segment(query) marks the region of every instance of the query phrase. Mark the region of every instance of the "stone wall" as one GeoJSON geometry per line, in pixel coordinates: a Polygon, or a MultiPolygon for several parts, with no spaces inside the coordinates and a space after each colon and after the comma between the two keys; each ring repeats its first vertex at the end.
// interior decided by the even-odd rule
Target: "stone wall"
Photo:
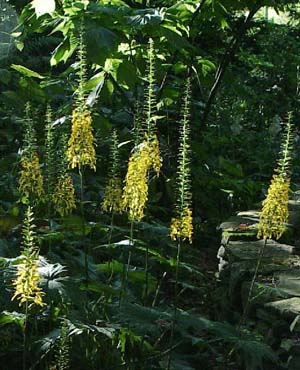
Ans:
{"type": "MultiPolygon", "coordinates": [[[[267,343],[276,351],[283,365],[280,369],[300,370],[300,251],[298,238],[300,229],[300,201],[289,201],[290,217],[289,222],[286,226],[286,231],[279,242],[268,240],[254,287],[247,319],[247,325],[253,326],[264,338],[267,343]]],[[[219,316],[237,323],[246,303],[250,286],[258,260],[259,253],[264,242],[256,238],[259,212],[255,210],[245,211],[241,212],[220,225],[222,236],[221,245],[218,252],[220,289],[223,297],[220,301],[221,312],[219,316]]]]}

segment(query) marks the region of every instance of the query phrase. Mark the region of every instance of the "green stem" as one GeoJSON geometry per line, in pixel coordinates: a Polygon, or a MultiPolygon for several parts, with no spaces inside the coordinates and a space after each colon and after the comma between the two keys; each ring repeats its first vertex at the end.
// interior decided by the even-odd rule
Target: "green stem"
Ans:
{"type": "Polygon", "coordinates": [[[147,302],[147,298],[149,289],[149,246],[147,241],[146,248],[145,265],[145,284],[144,301],[145,306],[147,302]]]}
{"type": "Polygon", "coordinates": [[[27,350],[27,330],[28,312],[28,302],[26,302],[25,313],[25,318],[23,332],[23,370],[26,370],[26,366],[27,350]]]}
{"type": "Polygon", "coordinates": [[[159,282],[158,282],[154,297],[152,304],[152,307],[155,307],[157,300],[160,289],[163,281],[167,274],[167,272],[165,271],[162,276],[159,282]]]}
{"type": "Polygon", "coordinates": [[[123,264],[123,275],[122,286],[120,296],[120,307],[124,297],[124,294],[126,294],[128,285],[128,279],[130,266],[132,254],[133,244],[133,221],[132,219],[130,226],[130,232],[129,245],[129,249],[127,263],[126,270],[125,268],[125,264],[123,264]]]}
{"type": "Polygon", "coordinates": [[[125,292],[126,292],[128,284],[128,280],[130,265],[132,256],[133,246],[133,221],[131,221],[130,230],[130,235],[129,248],[128,257],[126,273],[125,278],[125,292]]]}
{"type": "MultiPolygon", "coordinates": [[[[84,239],[85,235],[85,224],[84,209],[83,200],[84,202],[84,197],[83,178],[83,174],[81,168],[81,166],[79,166],[80,186],[80,209],[82,220],[82,236],[84,239]]],[[[85,269],[85,273],[86,287],[88,284],[89,279],[88,262],[88,248],[87,243],[84,243],[84,257],[85,269]]]]}
{"type": "MultiPolygon", "coordinates": [[[[108,241],[108,245],[110,249],[112,238],[112,232],[114,221],[114,212],[112,212],[111,216],[110,229],[108,241]]],[[[108,280],[108,284],[109,286],[111,282],[113,277],[113,269],[111,269],[111,270],[110,276],[108,280]]]]}
{"type": "MultiPolygon", "coordinates": [[[[170,343],[169,348],[173,348],[174,337],[174,333],[175,329],[178,310],[178,283],[180,259],[181,247],[181,239],[180,237],[177,241],[177,249],[176,264],[175,277],[174,298],[174,310],[171,331],[170,343]]],[[[167,370],[170,370],[172,358],[172,349],[169,353],[168,361],[167,370]]]]}

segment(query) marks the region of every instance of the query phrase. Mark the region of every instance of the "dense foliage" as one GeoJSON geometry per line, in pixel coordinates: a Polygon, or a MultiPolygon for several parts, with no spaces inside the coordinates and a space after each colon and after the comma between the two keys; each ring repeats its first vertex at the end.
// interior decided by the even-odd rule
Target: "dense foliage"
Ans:
{"type": "MultiPolygon", "coordinates": [[[[6,370],[24,369],[104,369],[179,369],[250,370],[284,368],[276,354],[246,321],[238,325],[242,313],[237,311],[228,323],[220,313],[221,299],[214,291],[218,284],[215,259],[219,238],[216,228],[223,218],[238,209],[252,207],[264,198],[280,148],[280,135],[288,112],[294,111],[292,120],[298,121],[300,48],[300,33],[297,0],[215,0],[187,1],[149,0],[13,1],[0,0],[0,149],[1,153],[0,166],[0,360],[6,370]],[[285,12],[289,22],[278,24],[264,18],[265,6],[285,12]]],[[[294,191],[298,190],[299,174],[298,154],[288,158],[294,162],[291,186],[294,191]]]]}

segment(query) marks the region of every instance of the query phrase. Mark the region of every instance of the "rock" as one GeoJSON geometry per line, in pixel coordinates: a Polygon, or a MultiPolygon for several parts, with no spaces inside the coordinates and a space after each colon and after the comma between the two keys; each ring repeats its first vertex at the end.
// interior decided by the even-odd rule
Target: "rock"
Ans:
{"type": "MultiPolygon", "coordinates": [[[[264,240],[258,240],[256,241],[231,241],[227,244],[226,248],[226,252],[229,258],[229,262],[232,261],[253,260],[257,260],[259,256],[262,246],[263,248],[264,240]]],[[[284,244],[281,244],[272,240],[268,240],[264,253],[263,260],[269,259],[273,261],[280,260],[288,259],[293,252],[295,248],[292,246],[284,244]]]]}
{"type": "Polygon", "coordinates": [[[248,211],[242,211],[237,213],[237,217],[238,216],[252,220],[256,222],[258,222],[259,218],[260,211],[258,210],[250,210],[248,211]]]}
{"type": "Polygon", "coordinates": [[[300,269],[295,269],[291,270],[290,268],[290,270],[282,272],[276,273],[275,276],[276,280],[278,280],[277,286],[280,290],[284,292],[290,296],[293,296],[300,297],[300,269]]]}
{"type": "Polygon", "coordinates": [[[274,312],[278,313],[284,317],[294,319],[295,315],[299,315],[300,313],[300,298],[298,297],[292,297],[294,298],[290,298],[277,301],[268,303],[263,306],[268,309],[269,309],[274,312]]]}
{"type": "MultiPolygon", "coordinates": [[[[263,305],[270,302],[277,301],[280,299],[288,298],[287,294],[286,294],[270,284],[262,282],[256,282],[253,289],[252,293],[251,302],[251,306],[256,305],[263,305]]],[[[244,307],[248,298],[251,281],[246,281],[242,283],[241,293],[243,305],[244,307]]]]}

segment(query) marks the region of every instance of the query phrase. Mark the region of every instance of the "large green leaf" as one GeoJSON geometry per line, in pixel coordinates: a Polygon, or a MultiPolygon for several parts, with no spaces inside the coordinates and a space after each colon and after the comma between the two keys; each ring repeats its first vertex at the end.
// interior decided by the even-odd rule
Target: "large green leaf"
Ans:
{"type": "Polygon", "coordinates": [[[11,67],[13,69],[17,71],[23,75],[23,76],[27,77],[31,77],[40,79],[44,79],[45,77],[34,71],[26,67],[25,66],[12,64],[11,67]]]}
{"type": "Polygon", "coordinates": [[[116,50],[118,44],[119,38],[117,34],[113,31],[107,28],[103,27],[91,22],[91,24],[87,26],[86,33],[87,50],[88,56],[93,62],[100,64],[104,61],[107,56],[111,55],[112,51],[116,50]]]}
{"type": "Polygon", "coordinates": [[[56,7],[55,0],[33,0],[31,3],[31,5],[34,9],[37,17],[39,17],[45,14],[49,13],[49,14],[54,12],[56,7]]]}

